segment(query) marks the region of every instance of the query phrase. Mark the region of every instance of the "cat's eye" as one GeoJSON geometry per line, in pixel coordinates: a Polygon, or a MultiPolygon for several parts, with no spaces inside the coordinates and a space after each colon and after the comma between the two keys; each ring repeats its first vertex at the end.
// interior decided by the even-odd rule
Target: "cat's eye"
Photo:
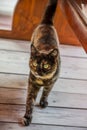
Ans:
{"type": "Polygon", "coordinates": [[[37,67],[37,62],[35,62],[37,61],[33,62],[33,66],[36,67],[37,67]]]}
{"type": "Polygon", "coordinates": [[[44,64],[44,68],[47,69],[51,66],[48,64],[44,64]]]}

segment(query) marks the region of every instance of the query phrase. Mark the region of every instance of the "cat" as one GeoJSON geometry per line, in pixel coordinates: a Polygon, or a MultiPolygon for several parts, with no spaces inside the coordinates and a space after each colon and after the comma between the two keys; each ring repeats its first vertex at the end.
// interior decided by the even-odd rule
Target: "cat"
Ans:
{"type": "Polygon", "coordinates": [[[57,5],[58,1],[59,0],[49,0],[43,17],[39,25],[35,29],[31,39],[31,53],[29,62],[30,70],[29,78],[28,83],[28,92],[26,106],[26,111],[22,121],[23,125],[27,126],[31,123],[32,119],[32,114],[35,100],[39,91],[42,86],[43,88],[43,90],[42,95],[40,101],[40,107],[44,108],[48,106],[48,97],[50,92],[53,87],[55,82],[58,78],[60,67],[60,60],[59,45],[58,45],[59,43],[55,27],[53,25],[53,20],[57,5]]]}

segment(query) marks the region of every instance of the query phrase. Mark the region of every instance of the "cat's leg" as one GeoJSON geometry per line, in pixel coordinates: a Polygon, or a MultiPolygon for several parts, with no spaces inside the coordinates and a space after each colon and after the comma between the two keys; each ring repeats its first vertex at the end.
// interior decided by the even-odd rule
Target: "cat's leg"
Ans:
{"type": "Polygon", "coordinates": [[[43,109],[44,108],[48,106],[48,100],[47,102],[49,94],[52,89],[54,84],[52,84],[43,88],[42,96],[40,101],[40,105],[43,109]]]}
{"type": "Polygon", "coordinates": [[[22,124],[26,126],[27,126],[31,123],[32,119],[32,114],[35,100],[36,100],[37,95],[40,88],[41,87],[36,86],[38,85],[33,84],[33,82],[29,81],[28,89],[28,93],[26,105],[26,112],[22,121],[22,124]]]}

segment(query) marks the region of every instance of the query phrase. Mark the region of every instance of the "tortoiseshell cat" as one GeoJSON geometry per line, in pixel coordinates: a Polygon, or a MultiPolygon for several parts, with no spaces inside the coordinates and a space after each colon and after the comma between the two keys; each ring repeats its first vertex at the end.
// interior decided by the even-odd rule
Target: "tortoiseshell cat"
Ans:
{"type": "Polygon", "coordinates": [[[35,99],[36,99],[39,90],[43,85],[43,91],[42,96],[40,100],[40,106],[43,108],[47,107],[48,103],[47,99],[50,92],[54,85],[54,84],[58,77],[60,66],[60,56],[58,46],[59,42],[58,40],[56,31],[53,25],[53,17],[55,13],[58,1],[59,0],[49,0],[47,7],[45,11],[45,13],[42,20],[40,24],[35,30],[32,37],[31,42],[31,55],[29,64],[30,68],[30,72],[28,86],[28,93],[26,107],[26,112],[24,116],[23,121],[22,121],[25,126],[27,126],[31,123],[32,117],[32,113],[35,99]]]}

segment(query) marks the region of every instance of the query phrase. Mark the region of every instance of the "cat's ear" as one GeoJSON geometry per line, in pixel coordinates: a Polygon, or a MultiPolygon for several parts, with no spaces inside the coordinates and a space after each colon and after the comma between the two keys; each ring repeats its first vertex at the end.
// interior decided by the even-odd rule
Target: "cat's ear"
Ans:
{"type": "Polygon", "coordinates": [[[58,56],[58,49],[55,49],[51,51],[50,54],[51,56],[56,57],[58,56]]]}
{"type": "Polygon", "coordinates": [[[38,52],[32,43],[31,48],[31,52],[32,54],[36,54],[38,52]]]}

